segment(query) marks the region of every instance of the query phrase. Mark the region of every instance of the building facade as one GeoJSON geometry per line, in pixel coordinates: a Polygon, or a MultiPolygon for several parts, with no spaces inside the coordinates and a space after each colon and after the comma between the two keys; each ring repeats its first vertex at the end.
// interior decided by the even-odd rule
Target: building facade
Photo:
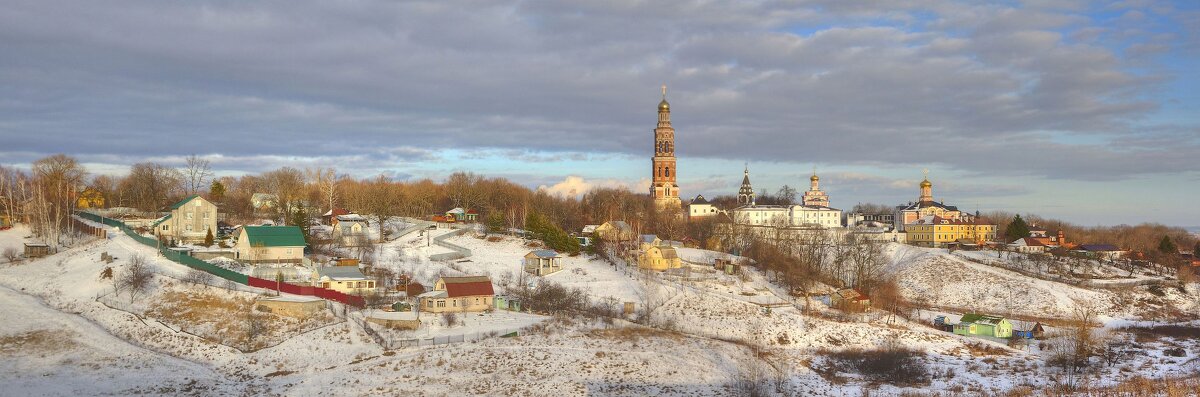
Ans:
{"type": "Polygon", "coordinates": [[[956,207],[935,201],[932,192],[932,184],[927,177],[920,184],[920,195],[918,201],[896,207],[893,220],[896,230],[906,231],[907,225],[915,222],[919,219],[931,216],[935,216],[945,219],[958,221],[959,220],[969,221],[974,217],[961,211],[956,207]]]}
{"type": "Polygon", "coordinates": [[[701,195],[697,195],[691,202],[688,207],[688,220],[699,220],[704,219],[718,215],[720,211],[716,206],[709,202],[701,195]]]}
{"type": "Polygon", "coordinates": [[[830,203],[828,195],[819,188],[819,178],[814,171],[814,173],[810,178],[810,189],[804,192],[802,198],[802,203],[806,206],[825,207],[829,207],[830,203]]]}
{"type": "Polygon", "coordinates": [[[908,243],[915,245],[933,247],[943,247],[950,243],[961,242],[968,242],[979,245],[995,240],[996,236],[997,225],[991,224],[982,218],[960,219],[951,219],[934,216],[927,216],[907,225],[905,231],[908,243]]]}
{"type": "Polygon", "coordinates": [[[217,232],[217,221],[218,215],[216,205],[197,195],[192,195],[172,205],[168,214],[153,223],[152,227],[156,236],[169,241],[188,242],[203,242],[210,231],[215,236],[217,232]]]}
{"type": "Polygon", "coordinates": [[[670,106],[666,99],[666,86],[662,86],[663,98],[658,107],[658,123],[654,131],[654,155],[652,159],[652,181],[650,192],[657,209],[680,208],[681,204],[678,186],[676,182],[677,174],[674,140],[675,131],[671,125],[670,114],[670,106]]]}

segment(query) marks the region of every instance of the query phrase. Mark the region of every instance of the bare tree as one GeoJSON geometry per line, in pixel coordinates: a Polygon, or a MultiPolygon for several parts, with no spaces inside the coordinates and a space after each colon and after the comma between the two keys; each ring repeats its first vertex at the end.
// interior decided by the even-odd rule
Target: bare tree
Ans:
{"type": "Polygon", "coordinates": [[[317,167],[315,168],[306,168],[305,174],[309,182],[316,186],[322,200],[329,210],[333,209],[339,196],[339,191],[338,186],[341,179],[337,177],[336,172],[334,168],[317,167]]]}
{"type": "Polygon", "coordinates": [[[211,167],[210,161],[194,154],[187,157],[185,167],[182,172],[185,190],[187,195],[195,194],[205,187],[213,175],[211,167]]]}
{"type": "Polygon", "coordinates": [[[149,289],[153,274],[147,259],[143,256],[139,254],[134,254],[130,259],[126,267],[123,271],[118,282],[121,286],[116,289],[126,289],[131,303],[134,301],[137,295],[144,292],[149,289]]]}
{"type": "Polygon", "coordinates": [[[450,199],[454,206],[463,208],[464,211],[473,209],[484,201],[485,193],[478,186],[483,178],[475,174],[466,172],[458,172],[451,175],[447,180],[445,184],[450,199]]]}
{"type": "Polygon", "coordinates": [[[178,191],[183,183],[183,175],[180,171],[157,164],[148,162],[135,164],[131,168],[130,175],[120,183],[118,188],[122,195],[130,198],[135,207],[144,211],[156,211],[165,206],[168,197],[178,191]]]}

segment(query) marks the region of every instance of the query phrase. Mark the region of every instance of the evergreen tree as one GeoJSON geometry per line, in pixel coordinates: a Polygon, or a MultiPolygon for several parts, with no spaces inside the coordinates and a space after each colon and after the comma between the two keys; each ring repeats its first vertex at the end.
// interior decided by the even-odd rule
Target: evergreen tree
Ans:
{"type": "Polygon", "coordinates": [[[209,247],[211,247],[214,243],[214,237],[213,233],[211,229],[208,229],[204,240],[204,246],[209,247]]]}
{"type": "Polygon", "coordinates": [[[499,234],[505,232],[507,224],[502,214],[497,211],[494,211],[489,213],[485,220],[485,224],[489,233],[499,234]]]}
{"type": "Polygon", "coordinates": [[[1030,230],[1028,224],[1018,215],[1014,216],[1013,220],[1011,221],[1006,229],[1004,234],[1008,242],[1011,242],[1021,238],[1029,237],[1030,230]]]}
{"type": "Polygon", "coordinates": [[[1158,248],[1160,252],[1167,254],[1178,254],[1178,248],[1176,244],[1171,240],[1169,236],[1164,235],[1160,243],[1158,248]]]}
{"type": "Polygon", "coordinates": [[[1194,258],[1200,258],[1200,241],[1196,241],[1198,242],[1194,245],[1192,253],[1193,257],[1194,258]]]}
{"type": "Polygon", "coordinates": [[[527,217],[525,228],[534,234],[544,242],[548,247],[561,252],[572,254],[578,253],[580,249],[579,241],[572,237],[543,215],[535,212],[530,212],[527,217]]]}
{"type": "Polygon", "coordinates": [[[210,186],[210,199],[215,202],[222,201],[224,197],[225,193],[225,186],[221,182],[217,180],[213,180],[210,186]]]}
{"type": "Polygon", "coordinates": [[[298,206],[292,213],[292,215],[288,221],[293,225],[298,226],[301,230],[306,244],[308,244],[310,238],[309,233],[311,225],[308,216],[308,212],[304,206],[298,206]]]}

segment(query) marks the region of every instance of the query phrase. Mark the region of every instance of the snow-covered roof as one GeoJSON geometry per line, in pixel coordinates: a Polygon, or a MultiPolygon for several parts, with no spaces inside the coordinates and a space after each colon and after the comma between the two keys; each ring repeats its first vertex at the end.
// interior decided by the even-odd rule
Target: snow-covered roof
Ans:
{"type": "Polygon", "coordinates": [[[443,298],[447,297],[447,292],[444,290],[434,290],[432,291],[428,291],[421,294],[417,295],[417,298],[443,298]]]}
{"type": "Polygon", "coordinates": [[[347,214],[343,215],[339,215],[335,218],[340,222],[365,222],[368,220],[361,215],[357,214],[347,214]]]}
{"type": "Polygon", "coordinates": [[[655,235],[650,234],[640,235],[640,241],[644,243],[652,243],[659,238],[655,235]]]}
{"type": "Polygon", "coordinates": [[[346,280],[365,280],[367,277],[360,271],[358,267],[352,266],[336,266],[332,267],[320,267],[316,269],[318,276],[323,278],[326,277],[330,279],[339,281],[346,280]]]}
{"type": "Polygon", "coordinates": [[[464,214],[465,210],[461,207],[457,207],[445,212],[447,213],[445,214],[464,214]]]}
{"type": "Polygon", "coordinates": [[[582,229],[582,233],[588,234],[593,233],[594,233],[596,228],[600,226],[598,225],[585,225],[582,229]]]}
{"type": "Polygon", "coordinates": [[[553,250],[544,249],[539,250],[535,250],[530,252],[530,253],[539,258],[553,258],[558,257],[558,253],[553,250]]]}

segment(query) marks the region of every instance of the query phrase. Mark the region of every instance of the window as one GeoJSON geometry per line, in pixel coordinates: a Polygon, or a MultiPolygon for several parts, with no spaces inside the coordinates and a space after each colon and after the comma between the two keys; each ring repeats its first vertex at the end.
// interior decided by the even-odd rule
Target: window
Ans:
{"type": "Polygon", "coordinates": [[[428,300],[427,303],[427,307],[431,308],[434,307],[434,302],[432,300],[428,300]]]}
{"type": "Polygon", "coordinates": [[[194,230],[193,229],[191,224],[189,224],[185,226],[185,230],[190,232],[190,231],[194,230]]]}
{"type": "Polygon", "coordinates": [[[188,220],[192,220],[193,218],[193,213],[191,212],[187,212],[186,215],[186,219],[188,220]]]}
{"type": "Polygon", "coordinates": [[[201,202],[198,200],[194,201],[194,207],[199,207],[201,206],[201,202]]]}

